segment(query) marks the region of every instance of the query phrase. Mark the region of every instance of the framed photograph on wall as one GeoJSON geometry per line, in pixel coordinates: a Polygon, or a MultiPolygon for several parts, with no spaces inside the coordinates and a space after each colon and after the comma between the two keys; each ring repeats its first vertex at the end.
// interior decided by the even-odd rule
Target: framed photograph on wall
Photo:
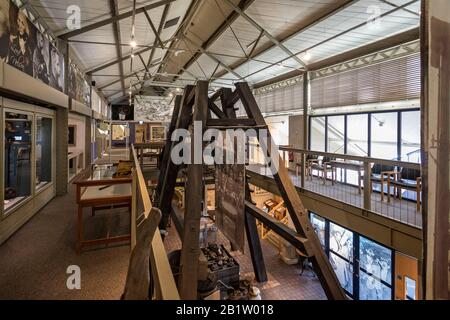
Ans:
{"type": "Polygon", "coordinates": [[[151,126],[151,140],[154,141],[162,141],[166,140],[166,127],[164,126],[151,126]]]}
{"type": "Polygon", "coordinates": [[[71,147],[75,147],[76,145],[77,125],[69,125],[68,128],[68,146],[71,147]]]}

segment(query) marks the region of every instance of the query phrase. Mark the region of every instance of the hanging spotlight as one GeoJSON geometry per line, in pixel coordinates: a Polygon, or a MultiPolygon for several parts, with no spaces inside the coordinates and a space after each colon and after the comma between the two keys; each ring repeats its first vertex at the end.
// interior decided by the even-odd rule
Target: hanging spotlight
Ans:
{"type": "Polygon", "coordinates": [[[136,48],[137,47],[137,43],[134,39],[130,41],[130,45],[132,48],[136,48]]]}

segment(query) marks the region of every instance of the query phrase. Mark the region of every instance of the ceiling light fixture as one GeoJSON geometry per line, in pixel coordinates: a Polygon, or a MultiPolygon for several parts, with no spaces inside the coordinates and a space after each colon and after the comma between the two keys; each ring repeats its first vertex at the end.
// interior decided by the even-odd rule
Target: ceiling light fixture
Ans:
{"type": "Polygon", "coordinates": [[[310,61],[312,57],[310,53],[311,52],[305,51],[303,55],[303,60],[306,61],[310,61]]]}

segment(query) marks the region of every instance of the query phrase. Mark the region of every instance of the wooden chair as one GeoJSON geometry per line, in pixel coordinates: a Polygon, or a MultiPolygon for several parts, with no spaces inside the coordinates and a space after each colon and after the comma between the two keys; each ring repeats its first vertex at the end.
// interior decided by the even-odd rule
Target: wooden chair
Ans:
{"type": "MultiPolygon", "coordinates": [[[[402,194],[401,190],[415,191],[417,195],[416,200],[417,211],[420,211],[421,207],[421,195],[422,185],[421,174],[420,170],[414,169],[402,168],[400,171],[393,175],[395,177],[388,179],[388,190],[390,190],[391,184],[394,188],[394,194],[397,194],[401,201],[402,198],[402,194]]],[[[390,192],[388,192],[388,201],[390,201],[390,192]]]]}
{"type": "Polygon", "coordinates": [[[319,175],[322,171],[322,175],[323,183],[326,184],[327,176],[328,172],[332,172],[332,166],[330,165],[331,161],[335,161],[335,158],[327,157],[323,157],[322,160],[315,160],[310,162],[309,165],[309,176],[312,181],[312,171],[315,170],[319,172],[319,175]]]}
{"type": "MultiPolygon", "coordinates": [[[[318,160],[318,156],[310,155],[308,155],[307,154],[305,163],[306,163],[304,171],[306,176],[308,173],[308,169],[311,162],[319,161],[318,160]]],[[[302,169],[303,165],[301,162],[297,162],[295,163],[296,171],[296,175],[298,178],[299,174],[299,170],[302,169]]]]}
{"type": "MultiPolygon", "coordinates": [[[[381,186],[381,201],[385,200],[384,199],[384,189],[385,181],[387,185],[388,184],[389,178],[394,172],[395,174],[395,167],[393,166],[389,166],[378,164],[376,164],[372,167],[370,180],[371,184],[371,193],[373,190],[373,185],[374,183],[382,185],[381,186]]],[[[388,186],[388,195],[390,191],[389,187],[388,186]]]]}

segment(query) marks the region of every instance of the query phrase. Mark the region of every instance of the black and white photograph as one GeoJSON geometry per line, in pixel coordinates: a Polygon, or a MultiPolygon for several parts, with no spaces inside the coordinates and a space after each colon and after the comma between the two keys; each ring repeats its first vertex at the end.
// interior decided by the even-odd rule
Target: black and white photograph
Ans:
{"type": "Polygon", "coordinates": [[[8,64],[33,77],[33,54],[35,49],[36,31],[35,27],[31,24],[23,11],[14,6],[13,14],[11,15],[12,21],[10,31],[11,31],[10,38],[8,58],[7,57],[8,64]]]}
{"type": "Polygon", "coordinates": [[[63,92],[64,84],[64,57],[59,53],[55,47],[51,46],[50,47],[50,60],[51,62],[50,67],[51,65],[50,72],[50,84],[53,88],[58,89],[58,90],[63,92]]]}
{"type": "Polygon", "coordinates": [[[9,51],[10,36],[11,24],[10,20],[11,14],[11,5],[10,0],[0,0],[0,61],[6,61],[9,51]]]}
{"type": "Polygon", "coordinates": [[[368,239],[361,237],[360,240],[360,300],[391,300],[392,290],[390,287],[392,284],[392,251],[368,239]]]}
{"type": "Polygon", "coordinates": [[[330,250],[330,262],[343,288],[348,292],[353,293],[353,259],[354,255],[353,248],[353,233],[350,231],[330,222],[330,238],[329,242],[330,250]]]}
{"type": "MultiPolygon", "coordinates": [[[[36,44],[33,55],[33,77],[40,80],[46,84],[50,84],[50,72],[51,62],[53,63],[53,60],[51,61],[50,50],[51,46],[47,38],[40,32],[36,32],[36,44]]],[[[59,90],[62,91],[62,88],[59,90]]]]}

